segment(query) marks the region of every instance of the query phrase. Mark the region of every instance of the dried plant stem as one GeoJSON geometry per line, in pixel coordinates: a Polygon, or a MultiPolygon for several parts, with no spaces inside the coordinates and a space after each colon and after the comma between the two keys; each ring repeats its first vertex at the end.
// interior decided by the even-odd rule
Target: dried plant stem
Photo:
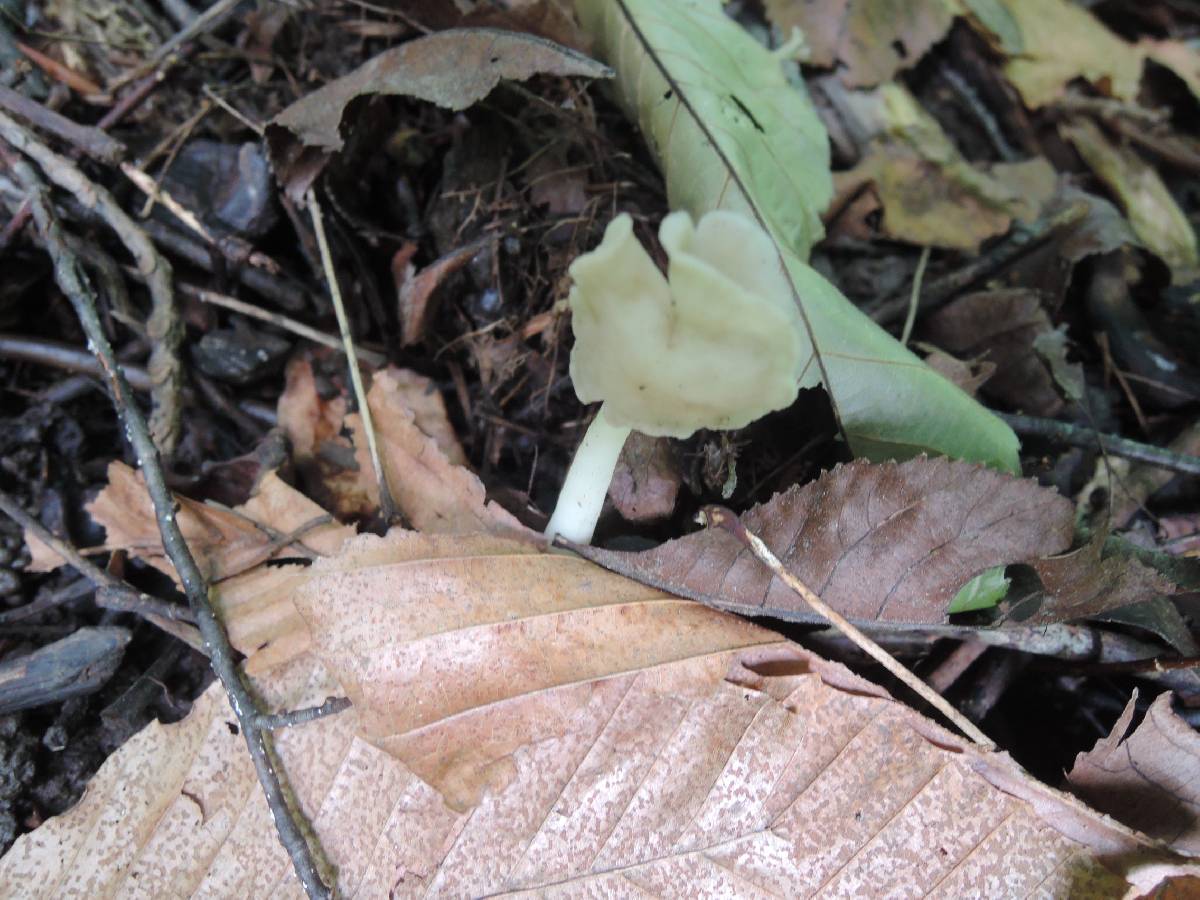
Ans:
{"type": "Polygon", "coordinates": [[[313,853],[298,822],[298,815],[291,810],[268,746],[268,734],[258,724],[259,709],[235,661],[237,656],[212,606],[209,586],[190,551],[178,523],[174,498],[168,488],[158,452],[144,418],[102,328],[93,291],[78,259],[71,253],[48,198],[46,189],[32,168],[21,162],[14,170],[32,200],[33,214],[52,259],[57,283],[72,304],[92,348],[102,365],[127,438],[137,457],[155,511],[164,549],[179,577],[214,670],[223,685],[241,729],[281,841],[308,896],[326,898],[331,894],[320,876],[313,853]]]}
{"type": "Polygon", "coordinates": [[[759,537],[747,530],[733,512],[720,506],[707,506],[700,512],[704,525],[724,528],[751,550],[754,556],[803,599],[813,610],[833,624],[866,653],[940,712],[972,741],[987,749],[994,749],[995,745],[983,732],[941,696],[863,632],[826,604],[805,584],[789,572],[759,537]]]}
{"type": "Polygon", "coordinates": [[[397,519],[397,510],[390,491],[378,447],[374,425],[360,371],[357,352],[351,333],[324,226],[322,212],[314,189],[310,187],[306,194],[306,202],[309,207],[324,272],[337,318],[344,351],[367,442],[368,451],[377,481],[380,497],[381,514],[388,523],[397,519]]]}
{"type": "Polygon", "coordinates": [[[0,490],[0,510],[24,529],[47,546],[97,588],[107,593],[109,602],[102,604],[111,608],[134,611],[147,610],[171,619],[191,619],[187,609],[144,594],[83,557],[73,546],[57,537],[23,509],[15,498],[0,490]]]}
{"type": "Polygon", "coordinates": [[[152,392],[153,406],[150,425],[155,441],[165,456],[170,457],[178,440],[183,374],[179,353],[185,331],[177,313],[172,286],[172,268],[145,233],[122,208],[107,190],[88,179],[72,161],[52,151],[16,121],[0,111],[0,136],[17,150],[34,160],[52,182],[73,194],[81,205],[99,214],[113,230],[134,258],[149,290],[152,307],[147,323],[147,333],[153,344],[148,369],[154,385],[152,392]]]}
{"type": "Polygon", "coordinates": [[[910,337],[915,323],[925,271],[932,249],[930,245],[926,245],[921,252],[913,279],[908,310],[899,340],[901,344],[907,346],[910,337]]]}
{"type": "Polygon", "coordinates": [[[185,43],[203,36],[221,25],[237,7],[239,0],[218,0],[161,45],[141,64],[125,73],[108,86],[110,90],[115,90],[155,70],[185,43]]]}
{"type": "Polygon", "coordinates": [[[352,704],[348,698],[330,696],[320,706],[308,707],[291,711],[286,713],[267,715],[260,715],[257,720],[259,727],[270,730],[292,727],[296,725],[303,724],[331,715],[339,713],[349,708],[352,704]]]}
{"type": "MultiPolygon", "coordinates": [[[[223,294],[181,282],[179,286],[181,293],[196,300],[225,308],[275,325],[280,328],[316,343],[339,351],[343,349],[343,344],[339,339],[289,317],[223,294]]],[[[386,357],[382,354],[368,349],[356,348],[360,358],[371,365],[380,366],[386,362],[386,357]]]]}
{"type": "Polygon", "coordinates": [[[1002,419],[1019,435],[1040,437],[1057,443],[1089,449],[1098,446],[1109,454],[1188,475],[1200,475],[1200,457],[1176,452],[1166,448],[1158,447],[1059,421],[1016,414],[995,413],[1002,419]]]}

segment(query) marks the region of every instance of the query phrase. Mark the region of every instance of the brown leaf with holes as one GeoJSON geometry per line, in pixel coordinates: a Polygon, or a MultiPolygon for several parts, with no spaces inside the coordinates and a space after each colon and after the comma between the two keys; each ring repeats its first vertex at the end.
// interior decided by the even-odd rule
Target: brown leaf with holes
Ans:
{"type": "Polygon", "coordinates": [[[1164,692],[1154,700],[1141,723],[1130,733],[1136,698],[1136,692],[1109,736],[1099,741],[1091,751],[1079,754],[1068,778],[1071,791],[1093,807],[1191,856],[1200,856],[1200,735],[1172,710],[1172,694],[1164,692]]]}
{"type": "MultiPolygon", "coordinates": [[[[840,613],[854,620],[914,623],[941,623],[957,590],[972,577],[994,566],[1024,561],[1068,548],[1073,530],[1073,510],[1068,500],[1034,482],[966,462],[921,457],[904,463],[871,464],[860,460],[840,466],[801,488],[792,488],[742,515],[742,523],[765,541],[788,569],[840,613]]],[[[636,554],[589,548],[576,549],[601,565],[672,592],[746,614],[812,620],[813,614],[794,593],[762,566],[731,534],[711,528],[636,554]]]]}
{"type": "Polygon", "coordinates": [[[981,390],[985,395],[1033,415],[1053,417],[1065,407],[1066,403],[1056,384],[1052,369],[1036,351],[1037,341],[1055,332],[1038,292],[1018,288],[971,293],[957,299],[927,318],[919,331],[923,338],[956,356],[979,357],[995,364],[996,370],[981,390]]]}
{"type": "MultiPolygon", "coordinates": [[[[356,700],[349,712],[276,733],[277,756],[341,897],[478,896],[525,890],[559,896],[689,893],[704,896],[1019,896],[1073,892],[1109,896],[1152,886],[1172,858],[1146,839],[1033,780],[1003,754],[980,752],[846,670],[747,622],[606,573],[575,557],[537,552],[527,544],[483,535],[450,537],[394,531],[388,537],[360,536],[337,558],[317,562],[296,592],[316,653],[258,672],[254,685],[275,708],[314,704],[343,688],[356,700]]],[[[106,761],[78,806],[19,839],[0,863],[0,879],[16,897],[109,896],[132,890],[151,896],[300,896],[220,688],[215,684],[178,725],[151,725],[106,761]]]]}

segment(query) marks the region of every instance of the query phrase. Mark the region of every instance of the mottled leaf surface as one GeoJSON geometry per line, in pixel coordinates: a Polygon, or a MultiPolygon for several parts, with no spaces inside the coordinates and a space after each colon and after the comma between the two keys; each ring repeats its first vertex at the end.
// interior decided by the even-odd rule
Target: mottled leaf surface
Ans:
{"type": "MultiPolygon", "coordinates": [[[[277,755],[340,897],[468,897],[523,892],[547,896],[972,896],[1121,895],[1132,881],[1147,888],[1145,868],[1172,859],[1146,839],[1031,779],[1004,754],[979,752],[846,670],[734,617],[662,594],[568,556],[540,554],[521,543],[482,536],[430,536],[398,531],[383,539],[366,535],[315,568],[315,579],[297,595],[313,635],[313,652],[257,673],[256,688],[275,707],[311,704],[345,688],[357,703],[346,713],[276,733],[277,755]]],[[[152,724],[108,759],[78,806],[21,838],[0,862],[5,896],[301,896],[221,688],[214,684],[178,725],[152,724]]]]}

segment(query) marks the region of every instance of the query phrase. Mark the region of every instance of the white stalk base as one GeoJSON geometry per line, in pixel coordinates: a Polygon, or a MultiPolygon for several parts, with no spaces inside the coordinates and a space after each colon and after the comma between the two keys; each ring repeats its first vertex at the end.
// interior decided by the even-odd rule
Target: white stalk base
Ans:
{"type": "Polygon", "coordinates": [[[608,422],[603,404],[590,426],[571,464],[554,512],[545,531],[546,536],[552,541],[557,534],[577,544],[590,544],[622,448],[631,431],[629,427],[617,427],[608,422]]]}

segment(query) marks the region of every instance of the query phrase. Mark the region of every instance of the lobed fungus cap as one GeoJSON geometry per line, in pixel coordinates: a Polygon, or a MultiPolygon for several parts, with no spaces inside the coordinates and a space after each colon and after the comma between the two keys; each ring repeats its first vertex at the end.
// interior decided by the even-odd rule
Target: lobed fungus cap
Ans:
{"type": "Polygon", "coordinates": [[[778,254],[769,236],[746,215],[725,211],[705,213],[697,226],[687,212],[673,212],[660,223],[659,238],[670,259],[666,278],[633,234],[631,216],[622,213],[609,224],[599,247],[575,259],[569,270],[574,282],[569,298],[575,342],[569,370],[577,394],[584,403],[603,401],[605,414],[613,425],[629,427],[653,436],[687,437],[700,428],[735,429],[795,401],[806,342],[789,283],[781,271],[778,254]]]}

